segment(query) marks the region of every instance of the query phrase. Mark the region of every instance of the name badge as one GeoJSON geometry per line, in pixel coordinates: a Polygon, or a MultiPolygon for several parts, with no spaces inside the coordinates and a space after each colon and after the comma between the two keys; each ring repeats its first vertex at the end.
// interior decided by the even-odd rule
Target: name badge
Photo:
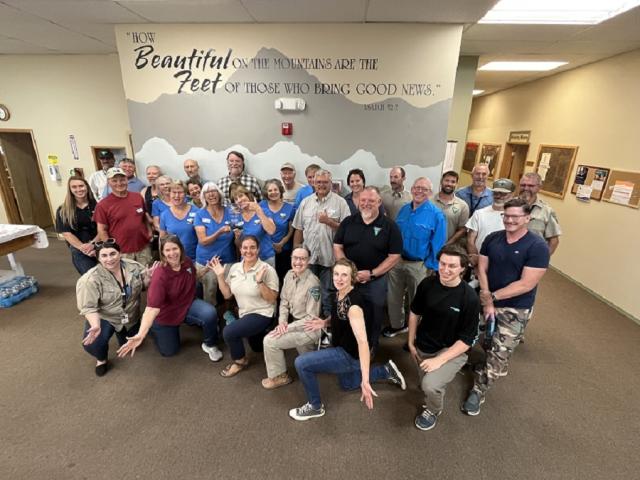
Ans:
{"type": "Polygon", "coordinates": [[[195,217],[196,213],[195,215],[195,212],[189,212],[188,216],[191,217],[195,217]]]}
{"type": "Polygon", "coordinates": [[[138,208],[137,210],[136,208],[136,213],[143,213],[143,208],[138,208]]]}
{"type": "Polygon", "coordinates": [[[202,221],[204,223],[209,224],[211,223],[211,219],[205,218],[203,218],[202,221]]]}
{"type": "Polygon", "coordinates": [[[187,218],[187,223],[189,224],[193,224],[194,222],[194,218],[187,218]]]}
{"type": "Polygon", "coordinates": [[[287,214],[285,213],[281,213],[279,214],[281,218],[286,218],[287,214]]]}

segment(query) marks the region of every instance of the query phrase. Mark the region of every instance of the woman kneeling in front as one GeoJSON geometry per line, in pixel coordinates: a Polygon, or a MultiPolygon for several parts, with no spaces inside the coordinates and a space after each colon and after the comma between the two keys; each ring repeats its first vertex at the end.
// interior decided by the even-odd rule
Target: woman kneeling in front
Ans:
{"type": "Polygon", "coordinates": [[[249,365],[249,360],[246,355],[243,338],[247,338],[251,348],[255,351],[261,351],[264,337],[273,320],[279,285],[277,274],[274,268],[258,258],[260,243],[256,237],[249,235],[242,238],[240,246],[241,261],[232,265],[225,278],[225,270],[218,256],[211,260],[210,265],[217,277],[219,288],[225,299],[229,299],[234,295],[238,305],[239,318],[224,328],[223,335],[233,361],[220,372],[223,377],[233,377],[249,365]]]}
{"type": "Polygon", "coordinates": [[[302,406],[290,410],[289,414],[293,419],[302,421],[325,415],[324,406],[321,401],[317,377],[317,373],[328,373],[337,374],[341,388],[346,391],[361,388],[361,399],[369,409],[373,409],[373,396],[377,396],[369,383],[386,379],[399,386],[402,390],[406,390],[406,383],[400,371],[392,360],[383,365],[373,365],[370,371],[370,348],[367,339],[373,327],[372,320],[364,317],[364,300],[354,286],[356,282],[357,268],[350,260],[344,258],[337,261],[333,268],[333,282],[337,292],[335,300],[332,304],[331,317],[328,321],[318,319],[307,322],[309,330],[317,330],[330,326],[332,337],[332,347],[299,355],[294,362],[299,377],[304,387],[308,402],[302,406]]]}
{"type": "Polygon", "coordinates": [[[180,346],[179,326],[183,323],[203,328],[203,339],[202,348],[213,362],[219,361],[223,355],[216,345],[218,340],[217,316],[215,307],[202,300],[195,298],[196,288],[196,268],[190,258],[185,255],[184,247],[176,235],[168,235],[160,240],[160,250],[161,264],[153,273],[147,297],[147,306],[143,314],[139,332],[128,340],[117,352],[120,357],[126,356],[129,352],[133,355],[144,339],[151,328],[159,352],[164,356],[172,356],[178,353],[180,346]]]}

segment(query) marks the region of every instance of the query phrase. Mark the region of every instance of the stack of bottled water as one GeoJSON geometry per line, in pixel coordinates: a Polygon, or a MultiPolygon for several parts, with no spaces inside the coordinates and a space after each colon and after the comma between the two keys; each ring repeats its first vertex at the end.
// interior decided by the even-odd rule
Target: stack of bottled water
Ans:
{"type": "Polygon", "coordinates": [[[8,308],[18,303],[34,294],[38,292],[38,284],[36,279],[32,276],[17,276],[6,282],[0,284],[0,308],[8,308]]]}

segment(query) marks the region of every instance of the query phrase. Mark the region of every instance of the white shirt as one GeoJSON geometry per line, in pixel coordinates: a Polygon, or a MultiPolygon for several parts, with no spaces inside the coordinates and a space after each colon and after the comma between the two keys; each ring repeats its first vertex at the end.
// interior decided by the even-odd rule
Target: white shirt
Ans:
{"type": "Polygon", "coordinates": [[[100,170],[93,173],[90,177],[88,182],[96,200],[99,201],[103,198],[102,195],[106,188],[108,183],[107,178],[106,172],[104,170],[100,170]]]}
{"type": "Polygon", "coordinates": [[[484,239],[490,234],[496,231],[504,230],[503,217],[503,211],[494,210],[492,205],[476,210],[474,213],[465,225],[467,229],[477,232],[475,243],[477,250],[480,251],[484,239]]]}

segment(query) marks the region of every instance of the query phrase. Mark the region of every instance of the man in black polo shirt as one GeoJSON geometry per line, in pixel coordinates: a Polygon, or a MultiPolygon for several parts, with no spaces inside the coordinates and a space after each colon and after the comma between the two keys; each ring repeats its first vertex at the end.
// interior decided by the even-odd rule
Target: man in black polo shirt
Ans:
{"type": "Polygon", "coordinates": [[[418,366],[421,387],[425,395],[425,403],[422,412],[415,419],[415,426],[421,430],[429,430],[436,425],[437,418],[442,411],[446,386],[454,379],[456,374],[467,362],[467,352],[473,345],[477,337],[480,308],[480,301],[474,289],[461,279],[468,264],[468,255],[457,245],[445,245],[438,254],[438,274],[423,279],[419,285],[412,303],[408,324],[408,340],[409,350],[418,366]]]}
{"type": "Polygon", "coordinates": [[[334,254],[337,259],[345,257],[354,262],[358,268],[357,281],[359,282],[358,289],[368,305],[364,315],[371,318],[373,322],[371,337],[369,341],[372,348],[377,346],[384,315],[384,306],[387,294],[387,278],[386,273],[399,262],[402,250],[402,239],[400,231],[394,221],[385,216],[379,214],[379,208],[381,204],[381,197],[376,187],[369,186],[362,191],[359,198],[359,211],[343,220],[340,225],[334,238],[334,254]]]}

